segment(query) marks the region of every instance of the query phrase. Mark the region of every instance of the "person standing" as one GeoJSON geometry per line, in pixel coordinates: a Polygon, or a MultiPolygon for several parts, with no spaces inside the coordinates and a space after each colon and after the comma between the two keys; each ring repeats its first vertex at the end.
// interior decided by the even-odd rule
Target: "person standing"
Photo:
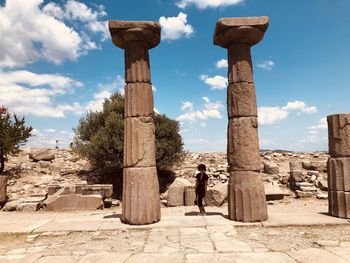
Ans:
{"type": "Polygon", "coordinates": [[[204,208],[203,199],[205,198],[207,190],[207,183],[209,178],[207,174],[205,173],[206,171],[206,165],[204,164],[199,164],[197,168],[200,173],[196,174],[196,183],[195,188],[196,196],[196,200],[195,202],[199,209],[199,214],[202,215],[206,215],[205,209],[204,208]]]}

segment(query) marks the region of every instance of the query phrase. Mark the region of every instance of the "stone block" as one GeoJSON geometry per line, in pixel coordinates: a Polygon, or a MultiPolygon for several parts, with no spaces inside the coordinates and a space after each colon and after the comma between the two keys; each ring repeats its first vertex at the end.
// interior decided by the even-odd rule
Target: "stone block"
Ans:
{"type": "Polygon", "coordinates": [[[328,194],[329,214],[333,216],[339,217],[342,218],[350,218],[350,192],[338,191],[334,191],[328,190],[328,194]]]}
{"type": "Polygon", "coordinates": [[[130,83],[125,85],[125,117],[131,117],[148,116],[153,113],[154,103],[152,91],[152,85],[147,83],[130,83]]]}
{"type": "Polygon", "coordinates": [[[16,211],[27,212],[33,212],[39,210],[41,206],[41,203],[39,202],[22,202],[16,206],[16,211]]]}
{"type": "Polygon", "coordinates": [[[167,205],[173,207],[179,206],[183,206],[184,204],[184,203],[185,185],[172,185],[168,188],[167,205]]]}
{"type": "Polygon", "coordinates": [[[279,173],[279,168],[276,163],[275,163],[272,161],[263,161],[264,168],[264,172],[268,174],[274,175],[279,173]]]}
{"type": "Polygon", "coordinates": [[[260,157],[259,149],[258,126],[258,122],[256,117],[243,117],[241,118],[229,120],[228,129],[228,152],[227,156],[230,169],[230,171],[240,170],[255,171],[259,171],[263,168],[260,157]]]}
{"type": "Polygon", "coordinates": [[[245,222],[252,222],[263,221],[267,220],[267,212],[266,197],[261,173],[246,171],[234,171],[230,173],[228,196],[229,204],[228,202],[229,219],[231,220],[245,222]]]}
{"type": "Polygon", "coordinates": [[[85,195],[101,195],[102,198],[110,198],[113,194],[113,185],[111,184],[95,184],[93,185],[86,185],[82,187],[82,194],[85,195]]]}
{"type": "Polygon", "coordinates": [[[229,84],[227,91],[227,103],[228,115],[229,119],[236,117],[242,117],[253,116],[257,117],[257,109],[256,100],[255,87],[253,83],[242,82],[242,83],[229,84]]]}
{"type": "Polygon", "coordinates": [[[264,184],[264,187],[266,198],[267,201],[280,200],[284,199],[284,193],[280,188],[278,185],[275,185],[271,183],[268,183],[264,184]]]}
{"type": "Polygon", "coordinates": [[[302,164],[303,168],[307,170],[323,172],[323,171],[327,171],[327,162],[319,161],[313,161],[307,162],[303,161],[302,164]]]}
{"type": "MultiPolygon", "coordinates": [[[[253,68],[251,56],[250,46],[245,44],[237,44],[229,47],[228,50],[228,81],[229,85],[234,84],[245,83],[250,84],[254,86],[253,72],[253,68]]],[[[256,106],[256,101],[255,104],[256,106]]]]}
{"type": "Polygon", "coordinates": [[[195,186],[191,185],[192,186],[186,186],[185,189],[184,193],[185,199],[185,206],[194,206],[195,198],[196,200],[195,186]]]}
{"type": "Polygon", "coordinates": [[[335,115],[331,115],[327,117],[328,124],[329,152],[332,158],[344,157],[350,157],[350,114],[339,114],[335,115]]]}
{"type": "Polygon", "coordinates": [[[126,118],[124,122],[125,129],[124,138],[124,167],[148,167],[155,166],[155,130],[152,117],[141,117],[137,118],[126,118]]]}
{"type": "Polygon", "coordinates": [[[302,162],[300,161],[290,161],[289,163],[290,171],[301,171],[303,169],[302,162]]]}
{"type": "Polygon", "coordinates": [[[328,163],[328,178],[327,176],[329,190],[334,191],[345,191],[350,192],[350,158],[329,158],[328,163]]]}
{"type": "Polygon", "coordinates": [[[7,201],[7,186],[8,178],[9,178],[8,176],[0,175],[0,207],[2,207],[7,201]]]}
{"type": "Polygon", "coordinates": [[[150,65],[149,60],[148,47],[139,43],[135,43],[129,44],[125,47],[125,83],[147,83],[151,84],[151,80],[150,65]]]}
{"type": "Polygon", "coordinates": [[[123,187],[122,210],[123,208],[122,217],[122,222],[133,225],[142,225],[154,223],[160,221],[160,207],[159,186],[156,167],[147,167],[145,168],[124,168],[123,187]]]}
{"type": "Polygon", "coordinates": [[[148,21],[136,21],[114,20],[110,20],[108,24],[109,29],[112,39],[113,43],[120,48],[124,48],[128,43],[135,42],[140,42],[146,44],[150,49],[158,45],[160,41],[160,25],[158,22],[148,21]]]}
{"type": "Polygon", "coordinates": [[[71,194],[68,195],[60,195],[54,198],[49,198],[44,202],[44,206],[45,210],[50,211],[77,211],[94,210],[99,209],[103,207],[103,203],[101,195],[91,195],[71,194]]]}
{"type": "Polygon", "coordinates": [[[222,18],[217,22],[214,34],[214,44],[222,47],[227,48],[232,44],[243,43],[250,45],[254,45],[258,43],[263,38],[264,34],[267,29],[269,22],[269,17],[241,17],[239,18],[222,18]]]}
{"type": "Polygon", "coordinates": [[[213,187],[208,189],[207,192],[207,194],[205,200],[207,206],[222,206],[227,199],[228,195],[228,185],[219,183],[220,184],[217,184],[213,187]]]}
{"type": "Polygon", "coordinates": [[[36,162],[43,161],[51,161],[55,159],[55,151],[51,149],[34,149],[30,152],[29,157],[30,159],[36,162]]]}

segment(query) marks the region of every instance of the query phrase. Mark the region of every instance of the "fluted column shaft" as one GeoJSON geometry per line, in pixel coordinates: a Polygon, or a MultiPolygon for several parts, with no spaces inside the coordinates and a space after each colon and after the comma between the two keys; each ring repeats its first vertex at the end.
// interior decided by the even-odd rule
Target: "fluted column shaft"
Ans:
{"type": "Polygon", "coordinates": [[[228,18],[219,20],[216,27],[214,39],[214,44],[227,48],[228,56],[228,77],[227,100],[228,123],[227,136],[227,157],[230,174],[228,194],[229,194],[228,214],[231,220],[246,222],[263,221],[267,220],[267,210],[265,193],[262,178],[260,172],[262,165],[260,158],[259,146],[257,108],[251,54],[251,46],[257,43],[262,39],[268,24],[268,18],[263,17],[261,18],[228,18]]]}
{"type": "Polygon", "coordinates": [[[158,45],[160,38],[160,27],[158,23],[150,22],[118,21],[110,21],[109,25],[113,42],[119,47],[124,48],[125,70],[125,97],[124,142],[124,160],[123,183],[122,220],[126,224],[141,225],[154,223],[160,220],[160,210],[159,187],[157,175],[155,155],[155,129],[152,116],[154,105],[151,80],[149,57],[148,50],[158,45]]]}

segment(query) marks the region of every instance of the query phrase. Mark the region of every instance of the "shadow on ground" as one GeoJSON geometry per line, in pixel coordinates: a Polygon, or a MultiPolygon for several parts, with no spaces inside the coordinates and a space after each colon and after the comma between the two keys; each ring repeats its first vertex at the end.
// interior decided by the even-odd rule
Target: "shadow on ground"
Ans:
{"type": "MultiPolygon", "coordinates": [[[[228,218],[224,216],[223,213],[217,212],[208,212],[207,211],[206,216],[221,216],[226,218],[228,218]]],[[[198,216],[199,214],[199,212],[193,211],[189,212],[187,212],[186,211],[185,216],[198,216]]]]}

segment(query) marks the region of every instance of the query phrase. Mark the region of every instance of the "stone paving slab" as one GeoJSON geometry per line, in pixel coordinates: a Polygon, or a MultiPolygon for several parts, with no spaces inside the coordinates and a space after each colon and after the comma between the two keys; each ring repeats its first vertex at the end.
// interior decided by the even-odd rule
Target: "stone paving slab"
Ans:
{"type": "Polygon", "coordinates": [[[324,205],[317,210],[315,209],[309,211],[309,207],[302,208],[300,204],[294,213],[294,209],[279,211],[273,206],[269,211],[269,218],[266,222],[246,223],[230,221],[225,214],[225,208],[208,207],[208,216],[197,216],[197,208],[193,207],[183,207],[174,209],[168,208],[162,209],[162,216],[161,221],[151,225],[135,226],[123,224],[120,220],[121,214],[121,209],[89,212],[54,213],[50,212],[23,213],[15,212],[0,212],[0,233],[29,233],[33,232],[38,233],[44,232],[81,231],[113,230],[124,229],[143,229],[166,228],[222,226],[233,226],[237,227],[246,226],[268,227],[273,226],[298,226],[302,225],[306,226],[321,225],[336,225],[349,224],[349,220],[333,217],[326,214],[324,205]]]}
{"type": "Polygon", "coordinates": [[[249,263],[254,262],[265,263],[263,262],[270,263],[293,263],[297,262],[287,255],[282,253],[276,252],[269,252],[267,253],[244,253],[222,254],[190,254],[186,255],[186,262],[191,263],[249,263]]]}
{"type": "Polygon", "coordinates": [[[307,249],[303,249],[292,252],[287,253],[295,259],[300,263],[344,263],[349,262],[349,261],[331,252],[318,248],[305,248],[307,249]]]}

